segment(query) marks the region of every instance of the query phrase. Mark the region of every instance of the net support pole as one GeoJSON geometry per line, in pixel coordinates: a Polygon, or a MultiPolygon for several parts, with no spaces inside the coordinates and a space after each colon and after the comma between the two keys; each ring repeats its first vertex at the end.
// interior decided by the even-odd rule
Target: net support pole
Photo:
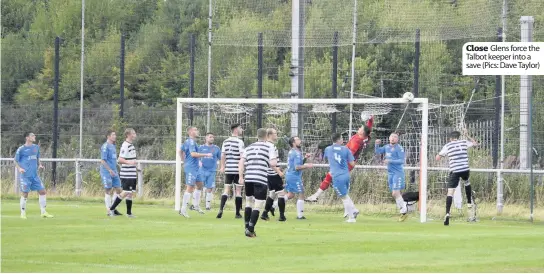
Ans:
{"type": "MultiPolygon", "coordinates": [[[[355,84],[355,62],[356,50],[356,46],[357,18],[357,0],[354,0],[353,21],[353,29],[352,46],[351,69],[351,76],[350,99],[353,100],[355,84]]],[[[351,136],[353,127],[353,104],[350,104],[349,123],[348,140],[351,136]]]]}
{"type": "MultiPolygon", "coordinates": [[[[337,88],[338,70],[338,35],[339,35],[338,31],[335,31],[333,36],[332,57],[332,76],[331,74],[332,90],[332,98],[338,98],[337,88]]],[[[338,132],[337,131],[337,115],[336,112],[332,113],[331,124],[331,131],[334,133],[338,132]]]]}
{"type": "MultiPolygon", "coordinates": [[[[292,53],[291,62],[290,72],[291,80],[291,99],[299,99],[299,72],[300,72],[298,68],[299,64],[300,28],[300,0],[292,0],[292,24],[291,28],[292,34],[292,42],[291,49],[292,53]]],[[[299,118],[298,104],[292,104],[291,121],[291,136],[299,136],[299,128],[298,124],[299,118]]]]}
{"type": "MultiPolygon", "coordinates": [[[[58,147],[59,129],[58,121],[59,119],[58,114],[59,110],[58,101],[59,89],[60,67],[60,37],[57,36],[55,39],[55,48],[54,71],[54,85],[53,108],[53,131],[52,158],[57,158],[58,147]]],[[[53,189],[57,188],[56,187],[57,177],[57,165],[56,161],[52,161],[52,177],[53,189]]]]}
{"type": "MultiPolygon", "coordinates": [[[[208,25],[208,63],[207,67],[208,71],[207,88],[207,99],[211,98],[211,74],[212,68],[211,69],[212,62],[211,64],[212,58],[212,47],[211,49],[212,43],[212,30],[213,0],[209,0],[209,4],[208,25]]],[[[210,130],[210,125],[211,117],[210,106],[208,103],[207,108],[206,130],[208,133],[210,130]]]]}
{"type": "MultiPolygon", "coordinates": [[[[493,168],[496,169],[499,167],[499,137],[501,130],[500,124],[501,118],[500,114],[501,108],[501,76],[497,75],[495,79],[495,96],[494,100],[495,112],[493,128],[492,141],[492,160],[493,168]]],[[[497,212],[502,212],[502,200],[503,198],[502,193],[502,189],[499,189],[501,177],[500,171],[497,171],[496,175],[497,181],[497,212]]],[[[498,28],[498,41],[500,42],[502,39],[502,28],[498,28]]],[[[492,184],[492,174],[490,174],[489,181],[488,185],[492,184]]]]}
{"type": "MultiPolygon", "coordinates": [[[[258,34],[258,61],[257,82],[257,98],[262,98],[263,96],[262,91],[263,93],[263,33],[261,32],[259,33],[258,34]]],[[[263,116],[263,105],[259,103],[257,111],[257,128],[262,128],[263,116]]]]}
{"type": "MultiPolygon", "coordinates": [[[[83,115],[84,93],[84,67],[85,57],[84,48],[85,26],[85,0],[82,0],[81,13],[81,46],[80,69],[80,105],[79,138],[79,152],[78,157],[79,159],[83,158],[82,152],[83,142],[83,115]]],[[[78,168],[79,164],[76,160],[76,182],[75,195],[78,196],[81,194],[81,188],[76,186],[81,186],[81,181],[82,177],[81,174],[81,170],[78,168]]]]}
{"type": "Polygon", "coordinates": [[[125,34],[121,32],[120,49],[120,103],[119,116],[122,120],[124,117],[124,108],[125,94],[124,89],[125,83],[124,85],[125,73],[125,34]]]}
{"type": "Polygon", "coordinates": [[[420,206],[420,222],[425,223],[427,220],[427,188],[428,178],[427,174],[428,158],[428,119],[429,121],[428,112],[429,111],[428,104],[428,99],[424,98],[422,104],[422,122],[421,143],[420,166],[420,198],[419,202],[420,206]]]}
{"type": "MultiPolygon", "coordinates": [[[[413,70],[414,76],[412,91],[414,97],[419,97],[419,89],[420,55],[420,29],[416,29],[415,35],[414,50],[415,53],[414,58],[414,66],[413,70]]],[[[410,171],[410,186],[415,185],[416,177],[416,171],[410,171]]],[[[416,160],[412,157],[410,157],[409,162],[411,164],[415,164],[416,160]]],[[[414,155],[417,153],[415,152],[413,146],[410,150],[410,155],[414,155]]]]}
{"type": "MultiPolygon", "coordinates": [[[[191,34],[190,37],[190,67],[189,78],[190,76],[189,83],[189,97],[192,98],[194,97],[194,88],[195,58],[196,53],[195,40],[195,34],[191,34]]],[[[192,108],[190,108],[188,113],[189,119],[189,125],[193,125],[194,114],[192,108]]]]}
{"type": "Polygon", "coordinates": [[[181,208],[181,171],[182,173],[181,166],[181,159],[179,151],[181,147],[182,142],[183,130],[182,131],[183,125],[183,108],[184,104],[180,103],[179,100],[176,103],[177,107],[176,120],[176,155],[175,178],[175,205],[174,209],[178,212],[181,208]]]}

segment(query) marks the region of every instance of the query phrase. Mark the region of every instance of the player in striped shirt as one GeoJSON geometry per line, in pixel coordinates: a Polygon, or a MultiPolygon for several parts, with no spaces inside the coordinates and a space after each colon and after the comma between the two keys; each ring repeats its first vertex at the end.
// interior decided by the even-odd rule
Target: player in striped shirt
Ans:
{"type": "MultiPolygon", "coordinates": [[[[264,220],[269,220],[268,211],[274,216],[274,211],[273,204],[275,199],[278,198],[278,205],[280,213],[280,220],[282,215],[284,217],[285,207],[285,200],[283,200],[284,194],[284,189],[283,182],[282,178],[284,175],[280,168],[276,166],[273,168],[269,168],[268,173],[268,186],[269,192],[266,201],[264,210],[260,218],[264,220]]],[[[274,148],[275,154],[279,157],[277,147],[273,144],[277,141],[277,131],[272,128],[267,128],[267,142],[274,148]]],[[[279,162],[279,158],[277,159],[279,162]]]]}
{"type": "Polygon", "coordinates": [[[222,218],[223,210],[228,198],[229,193],[231,189],[231,185],[235,185],[235,196],[236,218],[242,218],[240,211],[242,207],[242,196],[241,194],[242,186],[237,184],[239,180],[239,174],[238,165],[244,150],[244,143],[240,138],[243,133],[243,128],[238,123],[231,126],[232,135],[223,142],[221,152],[222,156],[221,161],[221,167],[220,172],[225,174],[224,191],[221,197],[220,207],[217,218],[222,218]]]}
{"type": "Polygon", "coordinates": [[[260,211],[264,204],[267,197],[268,185],[268,168],[274,168],[277,163],[277,156],[273,146],[266,142],[267,133],[266,129],[257,129],[257,135],[258,141],[252,144],[245,149],[239,164],[239,185],[245,185],[246,205],[244,213],[245,225],[245,235],[248,237],[256,237],[255,231],[255,227],[259,217],[260,211]]]}
{"type": "Polygon", "coordinates": [[[121,166],[119,175],[122,187],[122,192],[115,200],[113,204],[110,208],[111,211],[114,211],[121,201],[126,198],[127,217],[131,218],[135,217],[132,213],[132,203],[133,193],[136,192],[137,186],[137,171],[138,173],[136,157],[137,158],[136,150],[133,143],[137,136],[135,130],[131,128],[127,128],[124,132],[125,140],[121,146],[118,161],[121,166]]]}
{"type": "Polygon", "coordinates": [[[450,141],[442,149],[436,157],[437,162],[443,157],[448,157],[450,174],[448,184],[448,189],[446,203],[446,215],[444,219],[444,225],[449,226],[450,211],[455,191],[461,178],[464,182],[468,208],[472,207],[472,191],[469,179],[470,173],[468,153],[468,148],[475,146],[478,144],[473,138],[467,136],[466,130],[463,135],[469,140],[459,140],[461,134],[458,130],[450,133],[450,141]]]}

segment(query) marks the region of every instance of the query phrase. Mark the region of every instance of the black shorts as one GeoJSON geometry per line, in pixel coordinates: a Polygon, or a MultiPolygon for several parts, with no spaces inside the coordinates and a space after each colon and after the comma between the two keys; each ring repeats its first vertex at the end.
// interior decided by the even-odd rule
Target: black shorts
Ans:
{"type": "Polygon", "coordinates": [[[463,179],[464,181],[468,181],[470,176],[470,171],[465,171],[461,172],[451,172],[449,178],[448,184],[448,188],[457,188],[457,187],[459,184],[460,179],[463,179]]]}
{"type": "Polygon", "coordinates": [[[137,179],[135,178],[121,178],[121,182],[123,191],[130,191],[135,192],[137,188],[137,179]]]}
{"type": "Polygon", "coordinates": [[[248,197],[252,196],[257,200],[266,200],[267,197],[268,187],[267,185],[260,183],[246,182],[245,185],[245,191],[246,197],[248,197]]]}
{"type": "Polygon", "coordinates": [[[284,189],[283,185],[283,181],[281,176],[277,175],[270,175],[272,176],[268,176],[268,185],[269,191],[273,191],[278,192],[283,190],[284,189]]]}
{"type": "Polygon", "coordinates": [[[229,184],[238,184],[239,182],[239,175],[237,174],[225,174],[225,185],[229,184]]]}

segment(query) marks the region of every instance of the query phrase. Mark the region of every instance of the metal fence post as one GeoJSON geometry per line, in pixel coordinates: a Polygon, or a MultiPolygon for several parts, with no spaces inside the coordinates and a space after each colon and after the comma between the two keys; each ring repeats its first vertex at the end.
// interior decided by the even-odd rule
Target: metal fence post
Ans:
{"type": "Polygon", "coordinates": [[[19,175],[20,177],[19,172],[17,167],[15,164],[14,169],[14,190],[15,194],[19,194],[19,175]]]}
{"type": "Polygon", "coordinates": [[[138,176],[137,187],[137,195],[139,198],[143,196],[143,171],[142,166],[140,162],[138,162],[137,167],[138,173],[137,171],[138,176]]]}
{"type": "Polygon", "coordinates": [[[75,190],[75,194],[76,196],[80,196],[81,194],[81,171],[79,161],[80,160],[76,159],[75,164],[76,175],[75,190]]]}

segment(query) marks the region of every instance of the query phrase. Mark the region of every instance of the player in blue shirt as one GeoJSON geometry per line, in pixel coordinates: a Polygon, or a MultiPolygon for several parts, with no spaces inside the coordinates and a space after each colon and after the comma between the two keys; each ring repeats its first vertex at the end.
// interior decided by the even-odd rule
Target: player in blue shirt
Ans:
{"type": "MultiPolygon", "coordinates": [[[[304,163],[309,156],[309,154],[303,157],[301,150],[301,146],[302,140],[298,137],[294,136],[289,139],[289,144],[291,149],[288,155],[288,163],[286,175],[286,185],[285,190],[288,194],[283,196],[285,203],[288,199],[292,199],[298,193],[297,208],[297,219],[306,219],[303,214],[304,206],[304,188],[302,178],[302,170],[314,167],[312,163],[304,163]]],[[[279,221],[287,221],[281,211],[279,221]]]]}
{"type": "MultiPolygon", "coordinates": [[[[211,202],[213,199],[213,192],[212,192],[215,187],[215,181],[218,162],[221,158],[221,150],[218,146],[214,144],[214,134],[209,132],[206,135],[206,143],[198,147],[198,152],[202,154],[211,154],[210,158],[208,156],[200,158],[200,177],[206,190],[206,210],[211,210],[211,202]]],[[[193,197],[193,204],[190,209],[192,209],[200,211],[200,199],[201,191],[198,187],[199,182],[197,182],[197,188],[194,192],[193,197]]]]}
{"type": "Polygon", "coordinates": [[[25,140],[25,144],[19,147],[14,158],[15,164],[20,174],[20,189],[22,194],[20,201],[21,219],[27,219],[26,214],[26,205],[28,197],[28,193],[31,191],[37,191],[39,195],[39,203],[41,211],[41,216],[45,218],[51,218],[54,216],[46,212],[46,191],[42,182],[38,175],[38,168],[43,169],[43,167],[40,162],[40,147],[34,144],[35,140],[35,134],[28,132],[24,134],[25,140]]]}
{"type": "Polygon", "coordinates": [[[407,217],[407,208],[403,198],[401,192],[405,187],[405,176],[403,168],[405,161],[405,153],[403,147],[398,144],[399,137],[396,133],[392,133],[389,138],[390,144],[385,145],[380,147],[381,140],[377,139],[375,142],[375,154],[385,154],[385,163],[387,164],[388,178],[388,182],[389,188],[392,193],[392,195],[395,199],[397,206],[400,210],[400,214],[399,221],[404,221],[407,217]]]}
{"type": "Polygon", "coordinates": [[[359,211],[355,207],[354,203],[349,196],[350,180],[349,166],[354,167],[355,165],[355,159],[351,151],[347,147],[343,146],[342,136],[338,133],[334,133],[332,137],[333,144],[325,149],[324,155],[329,163],[332,179],[333,187],[337,194],[342,200],[346,211],[348,214],[348,218],[347,222],[352,223],[356,222],[356,218],[359,211]]]}
{"type": "Polygon", "coordinates": [[[105,143],[100,147],[101,155],[101,159],[100,174],[102,182],[105,192],[105,203],[107,212],[107,216],[123,215],[116,210],[112,211],[109,209],[112,207],[113,203],[121,193],[121,183],[119,175],[117,169],[117,161],[116,144],[115,146],[116,138],[116,133],[112,130],[108,130],[106,135],[107,139],[105,143]],[[112,192],[115,194],[112,200],[112,192]]]}
{"type": "MultiPolygon", "coordinates": [[[[184,162],[184,169],[185,177],[186,189],[183,196],[182,205],[179,214],[189,219],[189,215],[187,213],[187,208],[191,195],[194,191],[196,185],[200,189],[202,189],[202,180],[199,173],[199,158],[206,157],[212,157],[211,153],[204,154],[202,153],[198,153],[198,144],[196,143],[196,139],[199,135],[199,132],[197,128],[193,126],[190,126],[187,131],[189,138],[187,138],[180,148],[179,153],[180,157],[184,162]]],[[[203,213],[202,210],[198,212],[203,213]]]]}

